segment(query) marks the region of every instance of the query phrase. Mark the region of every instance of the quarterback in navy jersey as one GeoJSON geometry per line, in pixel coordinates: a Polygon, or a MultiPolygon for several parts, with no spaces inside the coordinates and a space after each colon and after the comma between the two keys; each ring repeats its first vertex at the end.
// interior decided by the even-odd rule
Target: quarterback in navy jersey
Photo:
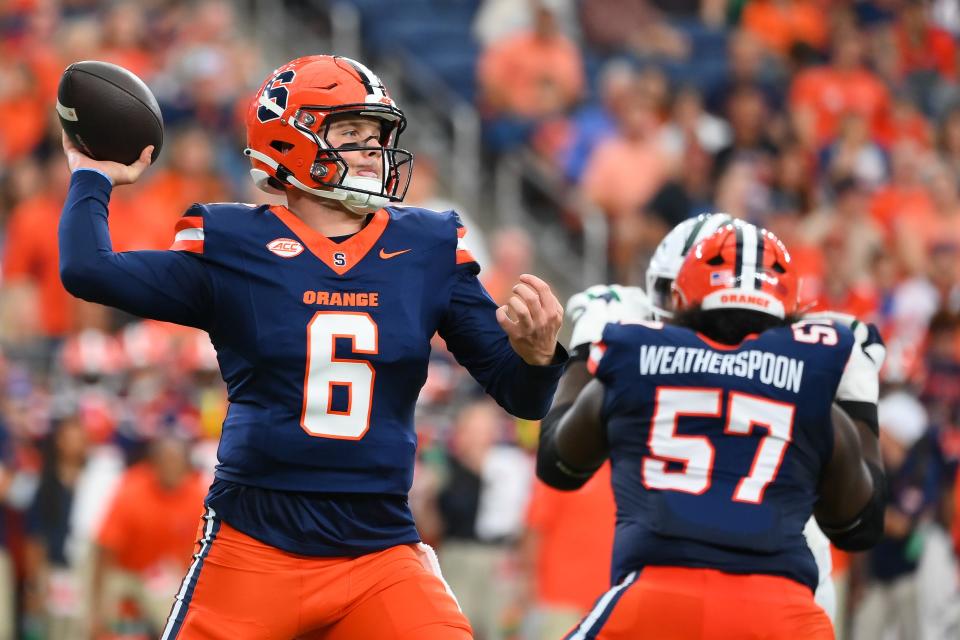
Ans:
{"type": "Polygon", "coordinates": [[[611,458],[617,522],[612,569],[613,587],[567,638],[833,638],[830,621],[813,600],[818,570],[802,533],[811,513],[838,548],[856,550],[872,547],[882,532],[884,481],[875,431],[853,421],[832,402],[849,394],[847,388],[858,383],[858,345],[847,325],[830,321],[801,321],[796,314],[796,278],[787,252],[775,235],[735,220],[723,226],[689,252],[673,284],[674,325],[653,321],[607,325],[586,363],[571,364],[544,425],[538,455],[538,476],[559,489],[575,489],[584,483],[607,457],[611,458]]]}
{"type": "Polygon", "coordinates": [[[431,336],[439,332],[456,358],[508,412],[533,420],[545,415],[567,357],[556,341],[563,311],[547,284],[534,276],[522,275],[508,303],[498,308],[482,288],[457,215],[388,205],[401,200],[410,176],[412,156],[396,145],[406,120],[375,75],[359,62],[335,55],[299,58],[273,72],[252,101],[247,117],[248,155],[257,186],[287,196],[287,205],[196,204],[183,215],[170,251],[112,252],[107,223],[107,207],[112,187],[134,182],[149,163],[149,147],[133,166],[91,160],[63,139],[73,176],[59,231],[62,281],[73,295],[142,316],[205,329],[216,348],[230,403],[223,427],[215,480],[209,492],[195,558],[176,597],[162,638],[469,638],[470,627],[440,576],[432,550],[420,543],[407,502],[415,454],[414,406],[426,376],[431,336]]]}

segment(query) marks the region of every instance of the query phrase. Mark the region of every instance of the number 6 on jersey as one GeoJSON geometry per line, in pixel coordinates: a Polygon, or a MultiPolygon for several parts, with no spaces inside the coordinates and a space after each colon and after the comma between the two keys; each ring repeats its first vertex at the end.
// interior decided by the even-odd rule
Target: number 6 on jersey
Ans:
{"type": "Polygon", "coordinates": [[[368,314],[360,312],[318,311],[307,325],[307,353],[301,426],[308,434],[318,437],[357,440],[364,436],[369,427],[375,372],[372,364],[367,360],[336,357],[336,343],[338,338],[351,340],[351,352],[371,356],[378,353],[378,326],[368,314]],[[346,409],[334,409],[333,404],[336,387],[346,387],[346,409]]]}

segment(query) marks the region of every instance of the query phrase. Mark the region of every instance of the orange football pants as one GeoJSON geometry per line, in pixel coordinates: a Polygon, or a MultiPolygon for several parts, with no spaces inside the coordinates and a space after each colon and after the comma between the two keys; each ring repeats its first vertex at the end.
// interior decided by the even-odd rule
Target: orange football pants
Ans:
{"type": "Polygon", "coordinates": [[[599,599],[591,612],[565,636],[563,640],[635,640],[640,639],[675,640],[834,640],[834,634],[830,619],[815,602],[812,592],[806,587],[790,579],[766,575],[736,575],[709,569],[670,567],[646,567],[639,574],[633,573],[599,599]]]}
{"type": "Polygon", "coordinates": [[[470,625],[441,578],[430,569],[416,545],[402,545],[357,557],[312,557],[288,553],[249,537],[219,519],[209,509],[203,520],[192,564],[181,585],[161,640],[349,640],[354,639],[415,640],[469,640],[472,636],[470,625]]]}

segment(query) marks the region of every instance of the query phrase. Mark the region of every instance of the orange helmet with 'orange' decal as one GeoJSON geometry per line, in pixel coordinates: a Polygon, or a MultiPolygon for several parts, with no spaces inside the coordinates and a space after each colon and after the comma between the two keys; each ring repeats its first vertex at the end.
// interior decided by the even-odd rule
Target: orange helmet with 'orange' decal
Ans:
{"type": "Polygon", "coordinates": [[[688,309],[698,305],[704,310],[729,308],[754,310],[780,318],[798,312],[798,285],[796,273],[788,252],[780,240],[771,232],[738,220],[734,220],[720,228],[701,242],[688,254],[673,284],[674,306],[678,309],[688,309]]]}
{"type": "Polygon", "coordinates": [[[403,200],[412,172],[412,154],[397,147],[400,134],[406,126],[406,119],[376,75],[359,62],[342,56],[318,55],[298,58],[271,73],[250,104],[246,117],[247,147],[244,152],[251,160],[251,175],[259,188],[272,193],[281,193],[292,187],[315,195],[340,201],[352,212],[362,214],[379,209],[389,202],[403,200]],[[327,140],[331,116],[350,114],[375,118],[381,123],[378,141],[334,148],[327,140]],[[382,163],[380,178],[352,175],[340,152],[363,151],[378,153],[382,163]]]}

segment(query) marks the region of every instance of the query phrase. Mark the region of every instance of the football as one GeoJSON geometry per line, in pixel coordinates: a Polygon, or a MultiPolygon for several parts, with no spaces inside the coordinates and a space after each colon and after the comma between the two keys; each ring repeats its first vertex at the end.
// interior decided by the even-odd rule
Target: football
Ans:
{"type": "Polygon", "coordinates": [[[154,145],[152,160],[156,161],[161,149],[163,140],[163,122],[158,102],[150,90],[140,78],[123,67],[100,61],[81,61],[70,65],[64,72],[59,83],[56,107],[62,127],[73,143],[82,151],[96,160],[105,160],[129,164],[135,162],[146,145],[154,145]]]}

